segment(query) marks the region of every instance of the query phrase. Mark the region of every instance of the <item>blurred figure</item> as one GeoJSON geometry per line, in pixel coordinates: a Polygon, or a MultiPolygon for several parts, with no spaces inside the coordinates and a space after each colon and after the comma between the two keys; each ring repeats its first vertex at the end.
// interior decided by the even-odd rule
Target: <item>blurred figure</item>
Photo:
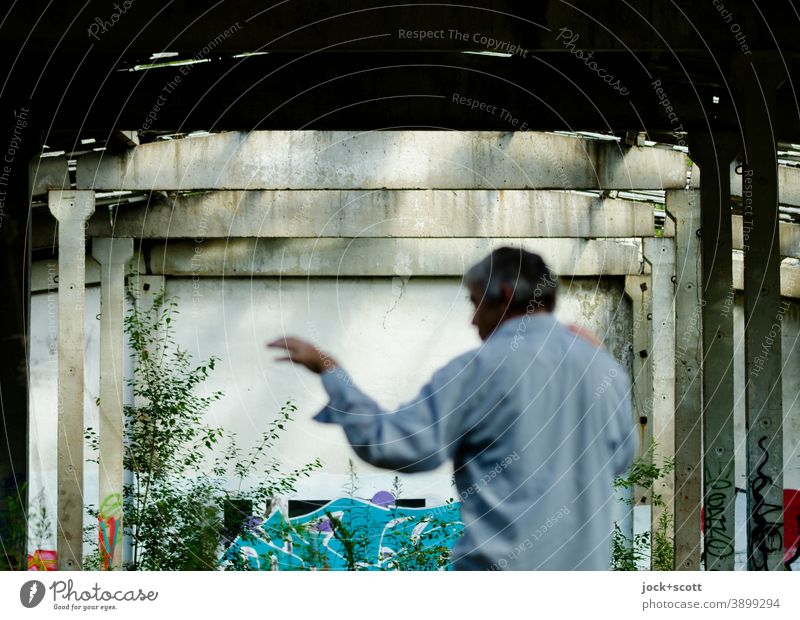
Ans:
{"type": "Polygon", "coordinates": [[[415,398],[390,413],[357,388],[335,359],[301,339],[286,337],[268,344],[286,351],[284,358],[320,374],[330,401],[314,420],[341,425],[356,453],[370,464],[402,472],[428,471],[452,459],[465,530],[452,555],[456,570],[607,570],[610,566],[610,543],[613,527],[613,478],[629,469],[639,444],[633,423],[628,374],[587,330],[561,325],[552,314],[556,304],[557,280],[539,255],[507,246],[494,251],[468,271],[465,278],[475,310],[472,321],[484,344],[459,356],[437,371],[415,398]]]}

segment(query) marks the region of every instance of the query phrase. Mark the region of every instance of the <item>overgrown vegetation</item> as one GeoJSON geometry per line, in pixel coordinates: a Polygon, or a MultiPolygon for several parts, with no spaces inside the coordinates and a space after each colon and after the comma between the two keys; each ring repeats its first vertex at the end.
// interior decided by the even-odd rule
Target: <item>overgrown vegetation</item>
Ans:
{"type": "MultiPolygon", "coordinates": [[[[640,570],[640,567],[649,565],[650,569],[660,571],[674,571],[674,559],[673,542],[670,534],[673,518],[670,510],[664,501],[660,493],[656,492],[656,484],[674,470],[674,461],[666,458],[660,466],[655,462],[653,456],[657,444],[653,441],[646,454],[637,458],[625,476],[617,477],[614,483],[615,489],[630,489],[640,487],[651,491],[651,507],[662,509],[655,529],[628,537],[621,530],[616,523],[612,539],[612,570],[629,571],[640,570]]],[[[624,499],[625,503],[632,507],[633,499],[624,499]]]]}
{"type": "MultiPolygon", "coordinates": [[[[128,380],[134,395],[134,405],[125,407],[125,449],[123,465],[132,475],[132,482],[123,486],[124,533],[130,537],[132,556],[125,568],[131,570],[208,570],[217,568],[221,547],[237,534],[247,518],[266,509],[266,498],[292,492],[297,481],[321,466],[319,459],[285,474],[281,470],[280,463],[269,455],[297,409],[293,403],[287,402],[249,450],[242,450],[235,434],[225,434],[222,428],[208,425],[205,420],[209,407],[224,396],[220,390],[200,396],[200,389],[219,361],[215,356],[195,366],[188,352],[177,345],[174,338],[174,317],[178,314],[177,305],[162,294],[156,295],[151,310],[141,311],[136,304],[125,318],[125,330],[136,362],[133,379],[128,380]]],[[[88,530],[88,538],[97,546],[97,524],[88,530]]],[[[87,567],[99,565],[99,551],[87,560],[87,567]]],[[[90,429],[86,435],[96,448],[97,435],[90,429]]],[[[91,515],[98,516],[97,510],[90,506],[91,515]]]]}

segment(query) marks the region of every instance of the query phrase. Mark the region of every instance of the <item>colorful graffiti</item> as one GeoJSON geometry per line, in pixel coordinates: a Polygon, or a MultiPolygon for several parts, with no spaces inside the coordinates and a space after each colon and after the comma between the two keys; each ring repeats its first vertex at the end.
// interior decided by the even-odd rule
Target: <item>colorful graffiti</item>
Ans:
{"type": "Polygon", "coordinates": [[[32,571],[57,571],[57,552],[54,550],[46,550],[36,549],[33,554],[27,554],[28,561],[27,570],[32,571]]]}
{"type": "Polygon", "coordinates": [[[98,513],[98,539],[102,568],[107,571],[112,567],[117,547],[122,537],[122,500],[120,494],[110,494],[103,502],[98,513]]]}
{"type": "Polygon", "coordinates": [[[254,519],[245,533],[237,537],[221,558],[222,566],[230,567],[234,561],[246,562],[249,570],[357,570],[426,569],[438,564],[427,561],[431,558],[438,559],[441,551],[447,556],[463,530],[458,502],[431,508],[409,508],[396,506],[394,495],[382,490],[369,501],[347,498],[336,499],[306,515],[287,519],[277,510],[265,521],[254,519]]]}
{"type": "Polygon", "coordinates": [[[784,562],[787,569],[792,570],[800,570],[800,562],[797,561],[800,556],[800,490],[784,489],[784,515],[785,533],[784,537],[785,549],[784,562]]]}

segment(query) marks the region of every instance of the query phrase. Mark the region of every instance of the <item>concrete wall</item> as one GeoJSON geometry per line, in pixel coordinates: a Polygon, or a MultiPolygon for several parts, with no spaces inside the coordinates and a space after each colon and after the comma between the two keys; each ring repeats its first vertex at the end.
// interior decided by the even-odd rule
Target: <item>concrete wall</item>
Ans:
{"type": "MultiPolygon", "coordinates": [[[[198,361],[214,354],[222,359],[204,389],[225,391],[225,397],[210,409],[208,422],[238,434],[245,446],[268,423],[288,398],[300,407],[276,454],[288,470],[320,457],[325,467],[298,485],[298,499],[330,499],[341,495],[348,480],[348,458],[356,461],[360,482],[359,496],[370,498],[376,491],[390,488],[394,474],[361,462],[350,449],[340,428],[309,420],[327,401],[318,378],[304,369],[273,361],[277,355],[263,346],[269,340],[288,333],[308,337],[335,355],[363,389],[388,408],[412,398],[435,370],[457,354],[481,344],[471,323],[471,303],[457,278],[226,278],[167,278],[167,294],[179,301],[180,313],[176,320],[176,340],[198,361]]],[[[57,367],[56,363],[57,293],[53,290],[32,296],[31,353],[31,498],[43,490],[49,513],[55,514],[57,422],[56,413],[57,367]]],[[[627,365],[630,361],[630,303],[623,295],[622,279],[597,280],[582,278],[564,281],[557,314],[562,320],[577,322],[604,336],[612,352],[627,365]]],[[[86,338],[86,424],[97,429],[98,414],[95,402],[98,392],[99,287],[87,287],[86,338]]],[[[454,496],[449,465],[434,472],[401,476],[406,497],[425,498],[430,506],[454,496]]],[[[97,465],[88,463],[85,478],[86,502],[97,504],[97,465]]]]}
{"type": "MultiPolygon", "coordinates": [[[[247,439],[260,431],[288,398],[300,407],[276,454],[288,469],[320,457],[325,467],[298,485],[298,499],[329,499],[341,494],[348,479],[348,458],[355,460],[361,484],[358,495],[369,499],[376,491],[391,487],[393,474],[362,463],[352,452],[338,427],[316,424],[309,419],[327,400],[316,375],[273,360],[277,356],[263,345],[269,340],[285,334],[309,337],[337,357],[363,389],[388,408],[414,396],[433,371],[454,356],[480,343],[469,322],[471,306],[458,278],[393,278],[167,278],[167,293],[181,304],[176,329],[177,342],[199,360],[214,354],[222,359],[204,389],[225,391],[226,396],[211,408],[208,421],[247,439]]],[[[31,326],[31,498],[44,489],[49,512],[55,515],[56,445],[56,365],[57,293],[53,291],[33,294],[31,326]]],[[[616,357],[630,366],[631,310],[620,278],[563,280],[557,315],[561,320],[578,322],[601,334],[616,357]]],[[[794,302],[783,318],[783,368],[785,489],[800,489],[800,304],[794,302]]],[[[87,287],[86,336],[86,425],[97,427],[99,288],[87,287]]],[[[737,352],[735,360],[736,396],[737,488],[745,489],[743,369],[743,320],[741,300],[737,295],[735,314],[737,352]]],[[[450,480],[451,468],[444,466],[435,472],[401,476],[406,497],[422,498],[435,505],[454,495],[450,480]]],[[[737,503],[737,564],[744,566],[745,496],[740,491],[737,503]]],[[[86,502],[97,503],[97,467],[88,463],[85,478],[86,502]]]]}

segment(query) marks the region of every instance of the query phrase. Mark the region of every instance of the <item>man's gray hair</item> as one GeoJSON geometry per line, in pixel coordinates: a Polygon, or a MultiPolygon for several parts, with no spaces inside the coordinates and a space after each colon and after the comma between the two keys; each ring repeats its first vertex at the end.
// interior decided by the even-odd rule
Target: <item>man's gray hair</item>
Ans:
{"type": "Polygon", "coordinates": [[[469,269],[465,275],[465,281],[468,286],[477,285],[484,291],[484,297],[490,301],[500,301],[502,285],[507,284],[513,291],[509,309],[531,312],[538,310],[553,311],[556,302],[557,278],[539,255],[520,248],[503,247],[496,250],[469,269]]]}

